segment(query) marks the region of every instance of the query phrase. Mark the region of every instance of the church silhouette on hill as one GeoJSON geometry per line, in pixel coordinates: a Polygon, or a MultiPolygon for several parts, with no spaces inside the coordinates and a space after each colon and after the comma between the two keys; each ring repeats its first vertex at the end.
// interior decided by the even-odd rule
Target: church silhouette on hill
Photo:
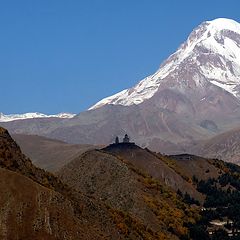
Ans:
{"type": "Polygon", "coordinates": [[[119,137],[117,136],[115,139],[115,144],[136,144],[134,142],[130,142],[130,138],[129,138],[128,134],[124,134],[126,135],[124,136],[122,142],[119,141],[119,137]]]}

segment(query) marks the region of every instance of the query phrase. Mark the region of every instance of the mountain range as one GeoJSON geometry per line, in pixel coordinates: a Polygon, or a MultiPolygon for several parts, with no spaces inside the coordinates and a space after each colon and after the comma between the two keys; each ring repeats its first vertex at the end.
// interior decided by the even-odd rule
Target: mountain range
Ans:
{"type": "Polygon", "coordinates": [[[100,101],[86,111],[66,119],[57,118],[40,118],[20,120],[2,123],[12,134],[20,134],[39,135],[60,140],[74,144],[110,144],[117,136],[121,136],[127,133],[140,146],[164,153],[172,154],[189,151],[189,152],[202,142],[239,127],[240,113],[240,24],[233,20],[222,18],[204,22],[194,29],[187,39],[160,67],[154,74],[143,79],[135,86],[100,101]]]}
{"type": "Polygon", "coordinates": [[[48,115],[41,113],[35,112],[33,113],[15,114],[11,114],[7,115],[2,113],[0,113],[0,122],[8,122],[18,120],[30,119],[41,118],[71,118],[75,116],[77,114],[67,113],[61,113],[53,115],[48,115]]]}

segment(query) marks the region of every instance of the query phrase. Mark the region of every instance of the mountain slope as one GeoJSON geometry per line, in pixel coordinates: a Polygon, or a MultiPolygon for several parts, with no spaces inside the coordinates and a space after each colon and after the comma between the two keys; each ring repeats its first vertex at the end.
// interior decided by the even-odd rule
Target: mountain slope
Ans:
{"type": "MultiPolygon", "coordinates": [[[[92,150],[81,155],[61,169],[58,175],[64,182],[77,189],[81,189],[86,194],[102,200],[111,207],[122,212],[124,217],[132,216],[135,221],[143,224],[143,228],[146,228],[148,232],[153,232],[156,239],[170,239],[172,240],[180,238],[187,234],[188,230],[184,225],[190,222],[194,222],[194,216],[197,217],[196,213],[180,202],[176,194],[166,186],[164,182],[160,183],[154,178],[142,171],[138,169],[136,165],[132,164],[125,159],[118,156],[114,156],[103,150],[92,150]]],[[[124,231],[124,224],[121,231],[124,231]]]]}
{"type": "Polygon", "coordinates": [[[190,146],[189,149],[192,153],[200,155],[205,157],[212,158],[216,158],[221,159],[228,162],[232,162],[236,164],[240,164],[240,148],[239,144],[240,140],[240,128],[235,128],[237,129],[234,129],[218,135],[210,139],[202,141],[193,146],[190,146]]]}
{"type": "Polygon", "coordinates": [[[113,144],[102,150],[108,154],[112,154],[125,160],[132,164],[137,168],[145,172],[150,175],[154,178],[159,180],[161,183],[165,184],[175,190],[175,191],[180,190],[183,192],[188,192],[191,196],[200,201],[203,201],[203,196],[197,192],[193,186],[180,175],[173,170],[175,169],[170,168],[164,160],[164,156],[160,155],[156,155],[150,151],[141,148],[135,145],[126,146],[125,144],[121,145],[117,145],[113,144]]]}
{"type": "Polygon", "coordinates": [[[70,202],[65,199],[62,195],[43,187],[40,185],[21,175],[5,169],[0,168],[0,185],[1,193],[0,204],[1,208],[0,233],[0,237],[2,240],[9,239],[15,240],[20,239],[64,239],[66,232],[68,235],[68,239],[74,239],[88,236],[83,232],[88,230],[86,225],[84,230],[84,225],[80,225],[74,215],[73,209],[70,202]]]}
{"type": "Polygon", "coordinates": [[[87,145],[79,145],[81,144],[74,145],[68,144],[64,142],[35,135],[26,135],[16,134],[12,135],[13,139],[17,142],[24,154],[30,158],[35,165],[48,171],[54,172],[62,167],[69,161],[76,156],[90,149],[98,147],[97,146],[87,145]]]}

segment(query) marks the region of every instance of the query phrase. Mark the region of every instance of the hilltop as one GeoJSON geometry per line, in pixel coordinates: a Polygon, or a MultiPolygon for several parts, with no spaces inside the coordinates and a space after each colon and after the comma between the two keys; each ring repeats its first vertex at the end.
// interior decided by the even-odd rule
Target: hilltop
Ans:
{"type": "MultiPolygon", "coordinates": [[[[238,204],[239,192],[238,184],[240,183],[239,170],[237,166],[215,159],[207,159],[189,154],[175,155],[168,156],[153,152],[147,149],[143,149],[133,143],[119,143],[117,144],[112,144],[100,150],[91,150],[84,153],[70,162],[59,171],[58,175],[62,181],[74,188],[82,191],[86,194],[104,201],[110,206],[132,216],[153,231],[170,232],[180,238],[190,236],[194,239],[210,239],[209,234],[212,230],[210,222],[214,220],[221,221],[222,217],[225,219],[233,219],[231,213],[232,209],[236,209],[238,204]],[[231,208],[228,201],[232,198],[231,208]],[[206,219],[204,225],[202,225],[202,219],[206,219]],[[202,211],[202,209],[207,209],[207,211],[202,211]],[[218,213],[225,209],[221,214],[218,213]],[[168,228],[170,223],[171,229],[168,228]],[[207,214],[211,211],[211,215],[207,214]]],[[[240,218],[240,215],[236,214],[236,219],[240,218]]],[[[230,235],[233,230],[228,230],[230,235]]],[[[220,229],[215,226],[217,232],[220,229]]]]}

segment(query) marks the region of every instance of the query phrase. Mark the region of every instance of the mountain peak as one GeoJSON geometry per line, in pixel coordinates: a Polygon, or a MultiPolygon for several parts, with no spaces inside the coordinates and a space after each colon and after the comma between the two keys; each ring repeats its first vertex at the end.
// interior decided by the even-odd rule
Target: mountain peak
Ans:
{"type": "Polygon", "coordinates": [[[236,32],[240,32],[240,24],[236,21],[231,19],[223,18],[218,18],[210,21],[206,21],[209,25],[210,26],[216,29],[221,30],[226,29],[236,32]]]}
{"type": "Polygon", "coordinates": [[[209,21],[205,21],[195,28],[191,33],[184,44],[187,43],[192,42],[196,44],[200,43],[205,40],[210,38],[215,37],[216,39],[221,37],[221,36],[226,34],[226,31],[230,31],[235,33],[240,34],[240,23],[237,22],[233,20],[224,18],[219,18],[209,21]]]}
{"type": "Polygon", "coordinates": [[[155,95],[161,85],[166,83],[170,79],[176,79],[174,84],[171,80],[171,88],[181,88],[182,82],[186,76],[181,76],[191,69],[192,73],[190,78],[194,78],[193,80],[196,86],[201,86],[202,82],[207,82],[219,87],[232,94],[240,99],[240,35],[240,24],[234,20],[223,18],[219,18],[214,20],[204,22],[194,29],[185,42],[181,45],[179,49],[166,60],[154,74],[147,77],[130,89],[126,89],[112,96],[105,98],[90,108],[89,110],[95,109],[107,104],[122,105],[127,106],[141,103],[155,95]]]}

